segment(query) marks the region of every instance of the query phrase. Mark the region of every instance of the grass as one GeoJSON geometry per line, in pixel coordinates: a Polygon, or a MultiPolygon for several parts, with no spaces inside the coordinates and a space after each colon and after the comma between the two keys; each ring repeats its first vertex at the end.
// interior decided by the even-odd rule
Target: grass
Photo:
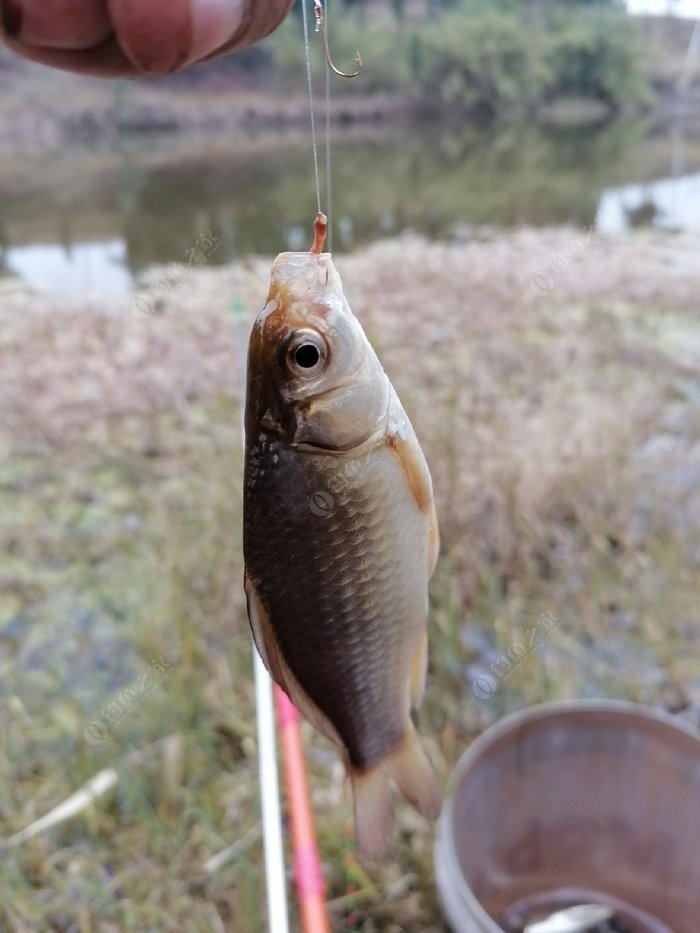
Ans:
{"type": "MultiPolygon", "coordinates": [[[[240,535],[241,453],[236,337],[228,307],[234,294],[253,312],[266,294],[269,259],[252,259],[235,270],[206,270],[169,295],[164,311],[144,321],[8,291],[2,302],[0,402],[0,837],[4,840],[50,810],[103,768],[116,768],[117,786],[74,819],[0,854],[0,928],[11,930],[259,930],[265,928],[250,639],[244,611],[240,535]],[[137,689],[149,666],[160,655],[175,668],[122,723],[111,725],[107,713],[126,688],[137,689]],[[238,840],[237,852],[217,871],[206,871],[208,859],[238,840]],[[84,727],[95,720],[107,726],[103,741],[86,742],[84,727]]],[[[697,719],[700,702],[698,410],[698,237],[643,233],[604,241],[556,278],[550,294],[538,299],[528,284],[577,235],[574,230],[523,231],[459,245],[430,244],[411,236],[379,243],[342,260],[341,270],[352,305],[376,344],[422,440],[434,475],[443,544],[431,592],[431,666],[420,726],[444,782],[467,743],[504,713],[544,700],[576,696],[615,696],[651,703],[697,719]],[[547,611],[562,622],[485,701],[473,695],[474,680],[526,639],[547,611]]],[[[357,894],[349,894],[350,806],[335,755],[326,742],[306,730],[312,789],[334,929],[427,931],[442,929],[431,867],[432,829],[401,805],[395,841],[386,859],[351,875],[357,894]]]]}

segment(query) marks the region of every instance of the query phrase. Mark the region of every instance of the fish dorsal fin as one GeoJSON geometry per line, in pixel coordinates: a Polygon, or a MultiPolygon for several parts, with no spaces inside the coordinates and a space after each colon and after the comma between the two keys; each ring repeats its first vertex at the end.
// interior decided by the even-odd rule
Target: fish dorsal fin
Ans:
{"type": "Polygon", "coordinates": [[[250,623],[256,647],[267,669],[275,682],[279,684],[303,716],[317,729],[343,750],[344,746],[335,728],[307,695],[290,669],[279,648],[275,634],[263,605],[247,572],[244,581],[250,623]]]}

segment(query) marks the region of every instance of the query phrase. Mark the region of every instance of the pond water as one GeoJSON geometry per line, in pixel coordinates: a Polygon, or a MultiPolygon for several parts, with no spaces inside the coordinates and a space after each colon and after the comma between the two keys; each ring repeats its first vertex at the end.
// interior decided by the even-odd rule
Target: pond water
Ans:
{"type": "Polygon", "coordinates": [[[700,173],[662,179],[642,184],[633,184],[603,192],[599,215],[606,217],[605,225],[608,232],[618,232],[638,223],[644,223],[668,230],[689,230],[700,231],[700,173]]]}
{"type": "MultiPolygon", "coordinates": [[[[108,147],[67,151],[60,155],[6,158],[0,162],[0,273],[19,276],[36,288],[57,293],[94,292],[125,293],[139,274],[150,265],[181,261],[204,231],[211,230],[224,244],[208,261],[223,264],[236,255],[306,248],[315,201],[309,144],[305,134],[207,139],[162,138],[156,141],[122,137],[108,147]]],[[[467,238],[474,226],[567,223],[589,225],[602,215],[614,229],[646,223],[679,230],[700,224],[700,139],[686,138],[680,129],[653,132],[645,122],[618,121],[606,126],[549,130],[533,127],[511,127],[498,130],[469,127],[447,129],[437,123],[340,133],[334,141],[332,248],[339,251],[410,228],[434,237],[467,238]]]]}

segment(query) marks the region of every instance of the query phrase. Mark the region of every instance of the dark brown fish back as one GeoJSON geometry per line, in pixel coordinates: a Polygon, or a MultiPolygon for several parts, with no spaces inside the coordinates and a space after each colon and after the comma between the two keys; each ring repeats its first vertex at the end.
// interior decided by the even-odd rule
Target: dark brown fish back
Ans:
{"type": "Polygon", "coordinates": [[[306,694],[338,731],[354,767],[367,770],[402,742],[408,724],[408,679],[412,657],[423,636],[427,609],[427,517],[417,508],[406,485],[400,464],[383,443],[360,457],[297,451],[273,436],[264,433],[248,438],[245,481],[244,540],[246,566],[286,661],[306,694]]]}

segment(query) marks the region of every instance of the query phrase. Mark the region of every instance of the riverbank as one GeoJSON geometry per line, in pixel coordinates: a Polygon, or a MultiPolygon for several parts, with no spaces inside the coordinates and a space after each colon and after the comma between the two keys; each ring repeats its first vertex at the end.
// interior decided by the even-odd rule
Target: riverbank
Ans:
{"type": "MultiPolygon", "coordinates": [[[[518,53],[510,21],[484,21],[485,39],[493,35],[493,58],[480,59],[480,39],[472,37],[475,48],[463,51],[478,60],[461,60],[440,31],[431,39],[432,19],[399,27],[391,18],[381,22],[386,38],[349,20],[341,32],[343,50],[350,53],[355,41],[367,44],[366,76],[357,82],[335,83],[329,109],[333,126],[383,126],[412,121],[440,121],[454,127],[493,121],[534,122],[543,125],[595,125],[622,114],[645,112],[661,126],[680,119],[696,127],[700,104],[700,60],[689,54],[694,23],[669,17],[637,18],[640,44],[608,51],[609,60],[590,76],[590,85],[578,87],[563,75],[558,84],[532,87],[522,99],[507,74],[507,64],[518,53]],[[476,91],[482,84],[492,88],[486,97],[476,91]],[[391,39],[395,44],[389,57],[384,46],[391,39]],[[435,59],[432,72],[424,61],[435,59]],[[478,79],[473,74],[487,68],[478,79]]],[[[308,130],[309,113],[303,75],[304,64],[297,24],[289,20],[278,34],[255,50],[162,79],[111,82],[65,74],[24,62],[0,48],[0,154],[33,150],[56,151],[77,143],[95,144],[125,136],[227,135],[274,130],[308,130]]],[[[321,74],[320,51],[315,48],[315,74],[321,74]]],[[[575,57],[576,45],[566,53],[575,57]]],[[[585,41],[575,32],[576,41],[585,41]]]]}
{"type": "MultiPolygon", "coordinates": [[[[0,916],[9,929],[103,925],[105,929],[258,929],[264,909],[250,646],[241,582],[240,366],[246,332],[267,291],[270,259],[255,256],[230,269],[197,269],[146,316],[81,300],[67,303],[6,281],[0,297],[0,718],[0,805],[3,838],[20,831],[104,768],[115,768],[117,785],[75,819],[11,849],[0,858],[0,916]],[[174,668],[115,725],[109,711],[125,689],[135,692],[161,655],[174,668]],[[233,297],[246,309],[240,335],[230,310],[233,297]],[[227,862],[212,867],[211,857],[235,842],[227,862]]],[[[700,235],[642,231],[610,238],[571,228],[497,232],[463,243],[430,243],[411,234],[378,242],[337,261],[352,305],[377,348],[415,424],[433,472],[442,536],[441,557],[431,590],[431,664],[421,726],[444,784],[458,756],[479,731],[505,713],[542,700],[576,696],[611,696],[651,703],[698,723],[700,711],[700,381],[700,235]],[[558,631],[486,700],[476,698],[471,684],[524,636],[545,611],[562,620],[558,631]]],[[[334,928],[355,910],[358,929],[441,930],[431,867],[432,830],[402,805],[397,833],[387,860],[348,875],[346,821],[350,815],[335,754],[314,732],[306,731],[313,797],[334,928]]]]}

